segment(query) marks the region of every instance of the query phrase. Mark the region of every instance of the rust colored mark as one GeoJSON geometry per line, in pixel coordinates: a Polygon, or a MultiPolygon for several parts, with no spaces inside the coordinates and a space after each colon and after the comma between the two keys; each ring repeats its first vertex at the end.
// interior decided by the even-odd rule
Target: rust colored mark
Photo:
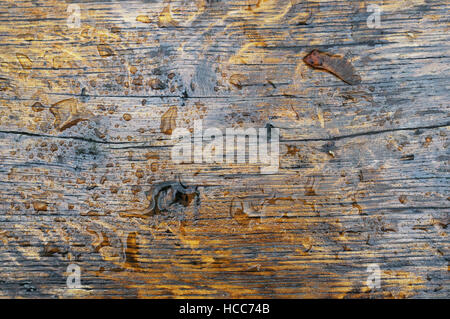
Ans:
{"type": "Polygon", "coordinates": [[[353,203],[352,201],[352,206],[353,208],[357,208],[358,210],[359,215],[362,215],[363,214],[363,210],[361,206],[355,201],[353,203]]]}
{"type": "Polygon", "coordinates": [[[167,135],[171,135],[173,131],[176,127],[177,109],[177,108],[173,106],[173,107],[169,108],[166,112],[161,118],[160,128],[161,132],[167,135]]]}
{"type": "Polygon", "coordinates": [[[47,211],[47,205],[46,203],[41,201],[36,201],[38,202],[33,202],[33,207],[35,211],[47,211]]]}
{"type": "Polygon", "coordinates": [[[44,110],[45,107],[39,102],[35,102],[31,107],[33,111],[38,112],[42,112],[40,111],[44,110]]]}
{"type": "Polygon", "coordinates": [[[125,113],[123,116],[123,118],[125,121],[129,121],[133,118],[132,117],[129,113],[125,113]]]}
{"type": "Polygon", "coordinates": [[[24,70],[25,69],[31,69],[32,67],[32,63],[31,59],[27,56],[23,54],[17,53],[16,55],[17,59],[24,70]]]}
{"type": "Polygon", "coordinates": [[[244,201],[240,200],[233,199],[231,203],[229,212],[231,217],[239,224],[243,226],[248,226],[250,221],[249,217],[245,212],[244,201]]]}
{"type": "Polygon", "coordinates": [[[59,129],[61,132],[71,127],[76,125],[80,122],[82,121],[86,121],[88,119],[80,118],[72,118],[65,122],[59,129]]]}
{"type": "Polygon", "coordinates": [[[146,196],[150,202],[149,206],[145,209],[141,210],[130,210],[119,213],[121,217],[132,218],[144,218],[176,209],[176,207],[187,207],[194,201],[196,211],[200,201],[200,193],[197,186],[186,186],[178,182],[167,181],[169,182],[162,182],[157,184],[152,187],[151,191],[145,192],[146,196]]]}
{"type": "Polygon", "coordinates": [[[241,90],[244,84],[243,84],[247,79],[244,75],[238,74],[233,74],[229,79],[229,83],[236,87],[237,89],[241,90]]]}
{"type": "Polygon", "coordinates": [[[2,77],[0,77],[0,91],[4,91],[8,90],[11,86],[10,85],[10,80],[6,78],[2,77]]]}
{"type": "Polygon", "coordinates": [[[352,65],[352,64],[342,57],[341,56],[333,55],[315,50],[314,50],[302,59],[308,65],[316,69],[324,70],[336,76],[346,83],[351,85],[355,85],[361,83],[361,79],[352,65]]]}
{"type": "Polygon", "coordinates": [[[315,178],[313,177],[308,177],[307,181],[305,185],[305,196],[317,196],[314,185],[315,183],[315,178]]]}
{"type": "Polygon", "coordinates": [[[62,100],[54,104],[50,108],[50,112],[54,115],[55,119],[54,125],[61,132],[77,124],[82,121],[86,121],[87,119],[82,117],[79,113],[77,106],[77,100],[72,98],[62,100]]]}
{"type": "Polygon", "coordinates": [[[114,55],[114,53],[113,51],[108,45],[104,44],[99,44],[97,47],[98,52],[101,57],[104,58],[114,55]]]}
{"type": "Polygon", "coordinates": [[[87,227],[86,230],[87,232],[96,236],[96,240],[95,241],[92,245],[94,246],[94,250],[97,252],[98,252],[104,247],[110,247],[111,245],[110,241],[106,233],[102,231],[103,232],[97,232],[96,230],[92,229],[89,227],[87,227]]]}
{"type": "Polygon", "coordinates": [[[193,187],[185,186],[178,182],[164,182],[154,186],[151,192],[146,192],[147,197],[150,198],[150,204],[147,209],[152,215],[169,210],[173,204],[179,204],[184,207],[188,207],[195,198],[197,203],[199,199],[199,192],[196,186],[191,186],[193,187]]]}
{"type": "Polygon", "coordinates": [[[167,5],[163,11],[160,14],[158,18],[158,22],[157,23],[159,27],[171,27],[176,26],[179,24],[173,19],[172,15],[170,5],[167,5]]]}
{"type": "Polygon", "coordinates": [[[130,232],[127,238],[127,247],[125,251],[126,258],[126,262],[131,266],[135,267],[139,265],[138,256],[139,255],[137,239],[137,232],[130,232]]]}
{"type": "Polygon", "coordinates": [[[154,90],[162,90],[166,88],[166,85],[159,79],[156,78],[149,80],[148,85],[154,90]]]}
{"type": "Polygon", "coordinates": [[[41,252],[41,256],[46,257],[50,257],[61,252],[59,248],[59,247],[56,246],[49,243],[47,243],[44,247],[43,251],[41,252]]]}
{"type": "Polygon", "coordinates": [[[405,204],[407,203],[407,196],[405,195],[400,195],[399,198],[400,203],[405,204]]]}
{"type": "Polygon", "coordinates": [[[136,17],[136,21],[144,23],[148,23],[147,24],[151,22],[151,19],[146,15],[140,15],[136,17]]]}

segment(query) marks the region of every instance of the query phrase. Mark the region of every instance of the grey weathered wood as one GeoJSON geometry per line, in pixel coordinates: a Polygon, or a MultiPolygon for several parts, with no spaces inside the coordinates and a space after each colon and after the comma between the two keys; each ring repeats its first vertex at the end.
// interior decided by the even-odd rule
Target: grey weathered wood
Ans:
{"type": "Polygon", "coordinates": [[[81,3],[81,28],[67,28],[67,3],[60,1],[1,1],[0,8],[0,297],[255,297],[409,298],[448,297],[449,140],[449,56],[448,3],[444,1],[287,1],[275,0],[241,1],[134,1],[81,3]],[[260,175],[258,165],[200,164],[174,164],[171,159],[172,136],[161,132],[161,116],[175,106],[177,127],[192,128],[195,119],[203,119],[203,127],[264,127],[269,124],[280,129],[280,171],[274,175],[260,175]],[[161,182],[179,180],[200,190],[198,213],[193,202],[187,208],[143,218],[130,217],[122,212],[143,210],[150,205],[145,193],[161,182]],[[346,56],[362,77],[361,85],[349,86],[331,74],[309,68],[301,59],[313,49],[346,56]],[[66,289],[67,265],[74,263],[81,267],[83,289],[66,289]],[[370,290],[366,285],[367,265],[377,263],[382,271],[381,289],[370,290]],[[369,29],[366,23],[368,4],[382,4],[381,29],[369,29]],[[167,6],[171,7],[172,19],[167,17],[167,6]]]}

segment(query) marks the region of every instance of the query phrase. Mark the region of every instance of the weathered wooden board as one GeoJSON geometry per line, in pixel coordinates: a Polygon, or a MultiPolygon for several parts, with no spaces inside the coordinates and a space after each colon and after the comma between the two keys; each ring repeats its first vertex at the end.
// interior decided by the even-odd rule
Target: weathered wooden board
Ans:
{"type": "Polygon", "coordinates": [[[450,208],[449,179],[449,1],[437,0],[332,1],[280,0],[218,1],[74,1],[80,8],[80,26],[67,10],[71,2],[0,0],[0,297],[149,297],[302,298],[313,297],[348,298],[449,298],[449,253],[448,224],[450,208]],[[200,118],[204,128],[272,127],[280,129],[280,168],[276,174],[262,175],[255,164],[173,163],[171,126],[191,129],[200,118]],[[308,66],[302,59],[314,49],[346,57],[361,77],[361,83],[350,86],[331,74],[308,66]],[[149,212],[151,192],[161,183],[179,181],[199,191],[181,196],[168,212],[149,212]],[[66,285],[69,264],[80,265],[82,289],[69,289],[66,285]],[[377,264],[381,270],[381,288],[367,288],[369,264],[377,264]],[[380,28],[368,28],[369,4],[382,6],[380,28]],[[174,120],[165,123],[162,117],[169,109],[174,120]]]}

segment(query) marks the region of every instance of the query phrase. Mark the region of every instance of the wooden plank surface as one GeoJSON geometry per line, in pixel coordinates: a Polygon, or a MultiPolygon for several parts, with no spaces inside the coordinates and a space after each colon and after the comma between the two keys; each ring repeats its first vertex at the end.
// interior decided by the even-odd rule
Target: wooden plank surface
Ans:
{"type": "Polygon", "coordinates": [[[210,1],[32,1],[0,0],[0,298],[22,297],[75,298],[83,297],[174,298],[180,297],[265,298],[420,298],[449,296],[449,114],[449,2],[441,0],[327,1],[286,0],[210,1]],[[261,174],[257,164],[174,163],[170,154],[175,142],[169,132],[176,127],[193,129],[194,120],[203,120],[203,128],[280,128],[280,168],[275,174],[261,174]],[[344,58],[362,78],[360,84],[350,85],[331,74],[308,66],[302,59],[314,49],[344,58]],[[169,181],[174,193],[180,183],[198,191],[179,196],[168,211],[150,211],[153,192],[169,181]],[[66,284],[69,264],[80,266],[82,289],[69,289],[66,284]],[[381,267],[381,287],[370,289],[366,284],[368,264],[381,267]],[[368,28],[370,4],[382,7],[379,28],[368,28]],[[68,5],[80,7],[80,25],[69,19],[68,5]],[[163,117],[170,110],[168,122],[163,117]]]}

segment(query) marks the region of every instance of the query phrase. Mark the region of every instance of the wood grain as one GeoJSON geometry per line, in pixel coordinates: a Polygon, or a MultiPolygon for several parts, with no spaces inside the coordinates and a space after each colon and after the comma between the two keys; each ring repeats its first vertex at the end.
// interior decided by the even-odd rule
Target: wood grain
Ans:
{"type": "Polygon", "coordinates": [[[0,298],[36,297],[55,298],[105,297],[146,298],[416,298],[449,298],[449,111],[449,2],[436,0],[333,1],[279,0],[217,1],[76,1],[81,9],[81,26],[70,29],[67,23],[69,1],[26,1],[0,0],[0,298]],[[173,164],[171,131],[176,127],[192,129],[195,120],[202,119],[204,128],[273,127],[280,129],[280,168],[277,174],[263,175],[254,164],[173,164]],[[314,49],[345,57],[361,77],[360,85],[348,85],[329,73],[310,68],[302,59],[314,49]],[[143,215],[123,212],[143,212],[150,207],[152,190],[166,181],[198,188],[198,198],[179,201],[167,211],[143,215]],[[67,265],[80,265],[82,289],[67,289],[67,265]],[[382,276],[379,290],[366,287],[368,264],[379,264],[382,276]],[[381,28],[367,28],[368,4],[382,5],[381,28]]]}

